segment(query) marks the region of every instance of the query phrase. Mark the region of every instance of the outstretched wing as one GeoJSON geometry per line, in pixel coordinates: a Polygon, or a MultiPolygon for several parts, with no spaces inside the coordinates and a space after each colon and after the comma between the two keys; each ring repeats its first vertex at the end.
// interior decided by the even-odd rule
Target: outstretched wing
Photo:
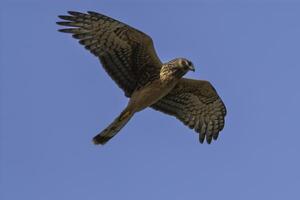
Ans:
{"type": "Polygon", "coordinates": [[[99,58],[103,66],[111,77],[125,93],[125,95],[129,97],[137,86],[143,84],[147,84],[147,82],[158,76],[161,66],[161,62],[157,56],[154,48],[152,40],[148,35],[121,22],[101,14],[94,12],[81,13],[79,12],[69,11],[69,15],[60,16],[58,17],[66,21],[56,23],[63,26],[73,27],[74,28],[60,29],[59,31],[73,34],[74,38],[79,39],[79,43],[83,45],[92,53],[99,58]]]}
{"type": "Polygon", "coordinates": [[[199,133],[199,140],[202,144],[205,138],[206,138],[207,143],[211,143],[212,138],[216,140],[220,132],[224,126],[224,118],[226,114],[226,110],[225,106],[216,91],[210,83],[206,81],[187,79],[183,78],[168,95],[164,97],[152,106],[151,107],[157,110],[176,117],[192,129],[199,133]]]}

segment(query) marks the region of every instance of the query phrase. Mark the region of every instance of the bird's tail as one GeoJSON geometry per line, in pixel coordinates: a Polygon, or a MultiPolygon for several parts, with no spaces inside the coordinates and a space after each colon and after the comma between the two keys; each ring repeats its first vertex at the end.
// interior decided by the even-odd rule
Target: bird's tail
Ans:
{"type": "Polygon", "coordinates": [[[126,124],[131,118],[134,114],[135,113],[127,109],[125,109],[109,126],[100,133],[93,138],[93,143],[97,145],[99,144],[103,145],[116,135],[126,124]]]}

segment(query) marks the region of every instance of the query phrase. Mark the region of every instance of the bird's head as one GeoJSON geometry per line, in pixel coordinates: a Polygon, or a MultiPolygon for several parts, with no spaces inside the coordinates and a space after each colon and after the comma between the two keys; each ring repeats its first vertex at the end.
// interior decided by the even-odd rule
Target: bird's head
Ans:
{"type": "Polygon", "coordinates": [[[195,69],[192,62],[187,59],[183,58],[177,58],[173,60],[172,60],[167,63],[168,68],[173,72],[176,76],[181,78],[183,76],[189,71],[195,71],[195,69]]]}
{"type": "Polygon", "coordinates": [[[183,70],[187,72],[190,71],[196,72],[195,71],[195,69],[193,63],[187,59],[183,58],[177,58],[179,59],[175,59],[177,64],[178,68],[183,70]]]}

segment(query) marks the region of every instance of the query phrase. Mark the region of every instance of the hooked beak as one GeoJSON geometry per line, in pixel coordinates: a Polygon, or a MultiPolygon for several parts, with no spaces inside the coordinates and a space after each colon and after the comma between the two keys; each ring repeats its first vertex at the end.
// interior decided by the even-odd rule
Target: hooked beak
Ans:
{"type": "Polygon", "coordinates": [[[189,70],[195,72],[195,69],[193,65],[190,65],[189,68],[189,70]]]}

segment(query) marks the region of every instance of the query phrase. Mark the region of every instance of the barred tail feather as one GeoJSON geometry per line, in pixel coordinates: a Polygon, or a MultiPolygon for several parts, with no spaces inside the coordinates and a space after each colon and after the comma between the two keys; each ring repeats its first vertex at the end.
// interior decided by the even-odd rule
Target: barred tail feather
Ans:
{"type": "Polygon", "coordinates": [[[126,109],[109,125],[109,126],[100,133],[93,138],[93,143],[97,145],[99,144],[103,145],[116,135],[127,123],[130,120],[134,113],[126,109]]]}

